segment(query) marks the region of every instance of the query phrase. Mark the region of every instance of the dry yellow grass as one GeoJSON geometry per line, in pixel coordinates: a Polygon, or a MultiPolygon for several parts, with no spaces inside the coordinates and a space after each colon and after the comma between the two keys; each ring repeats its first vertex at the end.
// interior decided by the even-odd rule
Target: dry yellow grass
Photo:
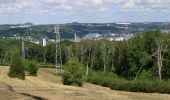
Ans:
{"type": "Polygon", "coordinates": [[[168,100],[170,99],[170,95],[162,94],[154,94],[140,93],[124,92],[111,90],[108,88],[103,87],[86,83],[82,88],[80,87],[67,86],[63,85],[60,77],[57,77],[53,75],[53,69],[46,69],[42,68],[38,73],[38,77],[32,77],[28,76],[27,75],[26,80],[21,80],[9,78],[7,75],[9,67],[1,66],[0,69],[0,88],[2,87],[3,85],[1,84],[5,84],[13,88],[14,91],[6,91],[2,92],[1,89],[0,90],[0,100],[168,100]],[[9,97],[8,99],[3,97],[9,97]]]}

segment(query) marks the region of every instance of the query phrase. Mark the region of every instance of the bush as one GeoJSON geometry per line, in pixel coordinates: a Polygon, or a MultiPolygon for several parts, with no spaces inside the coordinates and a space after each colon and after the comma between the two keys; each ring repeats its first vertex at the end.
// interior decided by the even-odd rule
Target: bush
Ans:
{"type": "Polygon", "coordinates": [[[146,81],[127,81],[123,80],[125,81],[113,81],[112,85],[110,87],[111,89],[116,90],[121,90],[126,91],[137,92],[152,93],[170,93],[170,86],[169,82],[162,82],[150,81],[152,82],[146,81]]]}
{"type": "Polygon", "coordinates": [[[38,69],[37,65],[35,61],[29,62],[31,61],[25,61],[26,69],[27,74],[31,76],[37,76],[38,69]]]}
{"type": "Polygon", "coordinates": [[[79,63],[76,59],[72,59],[68,61],[69,62],[65,64],[64,68],[64,72],[62,76],[63,76],[63,84],[66,85],[67,85],[82,86],[83,84],[84,79],[84,75],[85,73],[84,72],[83,65],[79,63]]]}
{"type": "Polygon", "coordinates": [[[102,86],[109,87],[114,90],[126,91],[135,92],[153,93],[168,93],[169,95],[170,91],[170,82],[166,81],[160,82],[156,80],[146,81],[149,79],[145,80],[142,76],[142,78],[140,81],[139,79],[135,81],[129,81],[119,77],[113,73],[111,72],[105,72],[97,71],[99,72],[91,71],[89,74],[87,81],[93,84],[101,85],[102,86]]]}
{"type": "Polygon", "coordinates": [[[94,84],[100,85],[105,87],[109,87],[111,84],[113,80],[118,78],[118,76],[111,72],[104,72],[100,71],[96,72],[94,71],[90,71],[90,73],[89,73],[87,81],[94,84]]]}
{"type": "Polygon", "coordinates": [[[9,70],[8,76],[12,78],[18,78],[24,80],[25,78],[25,73],[24,70],[25,72],[24,68],[25,69],[23,64],[22,59],[19,53],[17,52],[15,52],[12,56],[12,63],[9,70]]]}

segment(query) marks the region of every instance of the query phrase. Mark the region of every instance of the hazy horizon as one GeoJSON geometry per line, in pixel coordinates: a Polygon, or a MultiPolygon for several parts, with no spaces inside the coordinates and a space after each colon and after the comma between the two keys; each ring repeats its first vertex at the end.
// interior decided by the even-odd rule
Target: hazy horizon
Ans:
{"type": "Polygon", "coordinates": [[[23,24],[30,23],[34,25],[47,25],[60,24],[69,24],[74,23],[87,24],[109,24],[116,23],[114,24],[119,23],[170,23],[170,21],[162,22],[164,21],[160,22],[102,22],[104,23],[100,22],[102,23],[88,22],[77,22],[63,23],[39,23],[27,22],[19,23],[5,24],[0,24],[1,25],[14,25],[23,24]]]}

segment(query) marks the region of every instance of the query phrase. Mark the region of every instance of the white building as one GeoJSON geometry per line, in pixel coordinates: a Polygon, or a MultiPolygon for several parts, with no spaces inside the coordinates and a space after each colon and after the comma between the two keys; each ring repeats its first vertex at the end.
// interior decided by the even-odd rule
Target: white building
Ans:
{"type": "Polygon", "coordinates": [[[45,39],[43,39],[43,46],[45,47],[47,44],[47,40],[45,39]]]}
{"type": "Polygon", "coordinates": [[[90,33],[86,35],[85,34],[84,39],[96,39],[100,37],[101,35],[98,33],[90,33]]]}
{"type": "Polygon", "coordinates": [[[115,41],[121,41],[125,40],[125,37],[117,37],[116,36],[115,41]]]}
{"type": "Polygon", "coordinates": [[[130,23],[123,22],[121,23],[115,23],[118,25],[133,25],[130,23]]]}
{"type": "Polygon", "coordinates": [[[29,42],[40,45],[40,42],[37,40],[33,40],[29,42]]]}
{"type": "Polygon", "coordinates": [[[32,26],[32,24],[19,24],[17,25],[13,25],[9,27],[13,29],[18,28],[28,28],[32,26]]]}
{"type": "Polygon", "coordinates": [[[55,43],[55,39],[48,39],[48,42],[53,43],[55,43]]]}

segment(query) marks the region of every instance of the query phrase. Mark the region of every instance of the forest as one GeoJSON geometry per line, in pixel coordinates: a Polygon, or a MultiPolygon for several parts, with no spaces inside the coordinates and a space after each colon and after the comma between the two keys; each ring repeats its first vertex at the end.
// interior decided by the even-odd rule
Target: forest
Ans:
{"type": "MultiPolygon", "coordinates": [[[[66,41],[61,42],[61,48],[62,64],[65,65],[69,60],[73,58],[77,59],[79,63],[81,63],[84,67],[86,77],[88,82],[108,87],[112,89],[129,91],[136,92],[153,92],[166,93],[170,93],[170,87],[169,83],[170,75],[170,41],[169,43],[170,34],[166,33],[162,33],[159,31],[148,31],[150,32],[140,33],[134,37],[126,41],[119,41],[121,42],[103,40],[99,41],[87,40],[75,43],[74,42],[66,41]],[[155,85],[157,88],[152,89],[155,85]]],[[[40,67],[54,67],[55,63],[55,48],[56,50],[55,44],[49,44],[45,47],[31,43],[26,41],[25,44],[25,51],[26,55],[25,56],[27,60],[35,60],[40,67]]],[[[8,40],[0,39],[0,63],[3,65],[10,65],[12,52],[16,50],[21,50],[21,41],[17,40],[8,40]]]]}

